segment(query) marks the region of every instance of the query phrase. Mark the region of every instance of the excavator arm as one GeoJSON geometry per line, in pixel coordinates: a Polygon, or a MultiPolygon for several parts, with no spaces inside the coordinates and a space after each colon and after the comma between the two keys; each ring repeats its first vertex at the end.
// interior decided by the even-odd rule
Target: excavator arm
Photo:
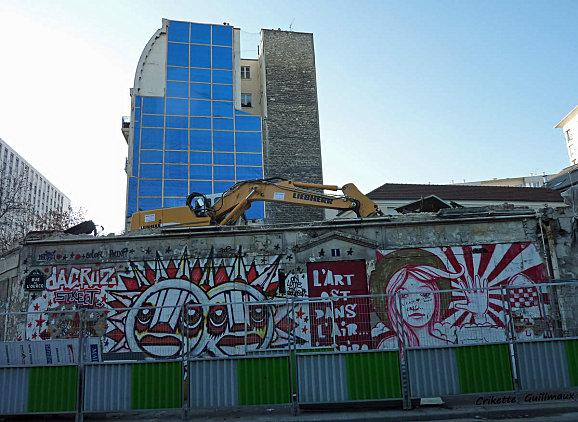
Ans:
{"type": "Polygon", "coordinates": [[[215,200],[214,205],[206,195],[199,193],[192,193],[187,197],[186,206],[137,212],[131,217],[131,230],[168,225],[195,226],[224,225],[235,224],[254,201],[276,202],[286,204],[301,205],[345,211],[350,210],[355,212],[357,216],[363,218],[383,215],[376,204],[364,194],[353,184],[347,184],[340,188],[335,185],[326,185],[300,182],[274,178],[244,181],[237,183],[215,200]],[[323,194],[323,190],[332,191],[341,191],[342,195],[323,194]]]}

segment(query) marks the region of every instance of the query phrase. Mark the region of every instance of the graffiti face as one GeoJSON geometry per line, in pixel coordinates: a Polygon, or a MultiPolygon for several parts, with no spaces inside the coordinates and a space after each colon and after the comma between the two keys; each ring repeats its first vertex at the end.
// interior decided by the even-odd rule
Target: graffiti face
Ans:
{"type": "Polygon", "coordinates": [[[221,354],[234,355],[267,347],[271,340],[273,333],[273,307],[260,303],[251,303],[266,301],[265,296],[252,286],[240,283],[227,283],[214,288],[209,292],[210,302],[207,319],[207,333],[210,339],[208,346],[214,353],[221,354]]]}
{"type": "Polygon", "coordinates": [[[208,299],[205,293],[197,286],[174,278],[157,283],[140,296],[128,314],[126,322],[126,332],[131,334],[127,336],[127,341],[131,350],[140,350],[152,356],[160,356],[169,357],[179,355],[185,348],[187,352],[194,352],[203,348],[207,342],[204,333],[208,299]]]}
{"type": "Polygon", "coordinates": [[[434,293],[430,286],[410,276],[399,291],[399,303],[401,315],[408,325],[415,327],[424,327],[431,319],[435,310],[434,293]]]}

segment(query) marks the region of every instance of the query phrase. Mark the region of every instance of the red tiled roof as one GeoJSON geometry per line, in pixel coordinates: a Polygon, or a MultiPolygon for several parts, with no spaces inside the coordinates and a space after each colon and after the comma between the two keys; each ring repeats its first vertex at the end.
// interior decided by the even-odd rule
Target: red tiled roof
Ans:
{"type": "Polygon", "coordinates": [[[392,184],[386,183],[367,194],[370,199],[377,200],[416,200],[420,198],[435,195],[444,200],[474,200],[508,202],[514,201],[533,202],[563,202],[560,193],[552,189],[544,188],[509,187],[493,186],[446,185],[412,184],[392,184]]]}

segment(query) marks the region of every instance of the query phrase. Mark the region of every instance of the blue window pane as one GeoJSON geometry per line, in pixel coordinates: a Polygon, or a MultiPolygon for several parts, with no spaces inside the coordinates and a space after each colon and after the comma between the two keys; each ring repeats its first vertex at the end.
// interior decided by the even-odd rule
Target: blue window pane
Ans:
{"type": "Polygon", "coordinates": [[[187,44],[180,44],[169,42],[168,44],[167,61],[168,65],[181,66],[188,66],[189,60],[189,52],[187,44]]]}
{"type": "Polygon", "coordinates": [[[190,98],[210,99],[211,86],[210,84],[206,84],[192,83],[194,84],[190,84],[190,98]]]}
{"type": "Polygon", "coordinates": [[[232,117],[233,115],[233,103],[231,102],[213,102],[213,116],[222,117],[232,117]]]}
{"type": "Polygon", "coordinates": [[[139,157],[138,152],[138,148],[139,148],[137,144],[133,144],[133,149],[132,156],[133,158],[131,166],[131,176],[138,176],[139,157]]]}
{"type": "Polygon", "coordinates": [[[161,208],[162,204],[161,198],[157,198],[139,198],[138,205],[139,210],[142,211],[150,210],[154,209],[161,208]]]}
{"type": "Polygon", "coordinates": [[[214,25],[212,28],[212,44],[222,45],[227,46],[232,46],[232,26],[218,26],[214,25]]]}
{"type": "Polygon", "coordinates": [[[232,166],[215,166],[214,169],[214,180],[234,180],[235,178],[234,171],[234,167],[232,166]]]}
{"type": "Polygon", "coordinates": [[[140,156],[141,158],[141,162],[144,163],[162,163],[163,159],[163,155],[162,151],[157,151],[141,150],[140,156]]]}
{"type": "Polygon", "coordinates": [[[233,165],[234,163],[234,154],[226,153],[215,153],[214,156],[214,160],[215,164],[228,164],[233,165]]]}
{"type": "Polygon", "coordinates": [[[206,69],[200,69],[190,68],[190,82],[211,82],[210,76],[210,71],[206,69]]]}
{"type": "Polygon", "coordinates": [[[166,102],[166,114],[177,115],[188,115],[188,109],[187,100],[183,99],[179,99],[169,98],[166,102]]]}
{"type": "Polygon", "coordinates": [[[141,148],[146,149],[162,149],[163,141],[163,129],[143,128],[141,132],[141,148]]]}
{"type": "Polygon", "coordinates": [[[186,117],[172,116],[167,116],[166,119],[166,127],[169,128],[188,128],[188,118],[186,117]]]}
{"type": "Polygon", "coordinates": [[[190,115],[193,116],[210,116],[211,104],[209,101],[199,100],[191,100],[189,101],[190,105],[190,115]]]}
{"type": "Polygon", "coordinates": [[[190,152],[190,164],[212,164],[211,157],[211,153],[209,152],[190,152]]]}
{"type": "Polygon", "coordinates": [[[233,120],[228,118],[214,118],[213,121],[213,129],[216,130],[233,130],[233,120]]]}
{"type": "Polygon", "coordinates": [[[139,108],[135,108],[134,113],[134,118],[133,120],[135,123],[140,121],[141,115],[141,109],[139,108]]]}
{"type": "MultiPolygon", "coordinates": [[[[179,165],[165,164],[164,169],[164,179],[188,179],[187,169],[187,165],[179,165]]],[[[166,191],[164,195],[167,195],[166,191]]]]}
{"type": "Polygon", "coordinates": [[[233,87],[230,85],[213,85],[213,99],[218,100],[233,100],[233,87]]]}
{"type": "Polygon", "coordinates": [[[212,67],[220,69],[232,69],[232,49],[228,47],[212,47],[212,67]]]}
{"type": "Polygon", "coordinates": [[[167,82],[166,89],[166,96],[169,97],[188,98],[188,84],[181,82],[167,82]]]}
{"type": "Polygon", "coordinates": [[[233,84],[232,83],[232,71],[226,70],[214,70],[212,71],[213,83],[233,84]]]}
{"type": "Polygon", "coordinates": [[[236,116],[235,119],[236,130],[245,131],[261,131],[261,121],[260,117],[256,116],[236,116]]]}
{"type": "Polygon", "coordinates": [[[210,68],[211,61],[210,58],[211,52],[210,47],[206,46],[194,45],[190,45],[190,66],[193,67],[206,68],[210,68]]]}
{"type": "Polygon", "coordinates": [[[182,197],[174,198],[164,198],[163,203],[163,207],[166,208],[177,207],[182,206],[186,204],[186,198],[187,197],[183,196],[182,197]]]}
{"type": "Polygon", "coordinates": [[[189,40],[189,26],[190,24],[186,22],[170,21],[168,31],[168,41],[186,42],[190,41],[189,40]]]}
{"type": "Polygon", "coordinates": [[[262,178],[262,168],[260,167],[238,167],[236,168],[237,174],[237,180],[259,179],[262,178]]]}
{"type": "Polygon", "coordinates": [[[162,165],[158,164],[141,164],[140,167],[140,177],[143,178],[155,178],[159,179],[162,178],[162,165]]]}
{"type": "Polygon", "coordinates": [[[188,68],[184,67],[176,67],[168,66],[167,69],[167,80],[186,81],[188,81],[188,68]]]}
{"type": "Polygon", "coordinates": [[[164,97],[143,97],[143,101],[142,112],[148,114],[164,114],[164,97]]]}
{"type": "Polygon", "coordinates": [[[166,151],[165,154],[164,161],[167,163],[188,163],[188,154],[187,152],[175,151],[166,151]]]}
{"type": "Polygon", "coordinates": [[[212,178],[212,166],[192,165],[190,167],[190,178],[193,179],[198,179],[211,180],[212,178]]]}
{"type": "Polygon", "coordinates": [[[167,129],[166,133],[165,150],[188,150],[188,143],[187,130],[167,129]]]}
{"type": "Polygon", "coordinates": [[[238,152],[255,152],[260,153],[262,149],[261,132],[236,132],[236,148],[238,152]]]}
{"type": "Polygon", "coordinates": [[[197,192],[205,194],[211,194],[212,192],[212,182],[208,181],[191,181],[190,184],[190,188],[189,192],[197,192]]]}
{"type": "Polygon", "coordinates": [[[143,115],[142,120],[142,126],[145,127],[158,127],[162,128],[164,125],[164,116],[160,115],[143,115]]]}
{"type": "Polygon", "coordinates": [[[188,182],[184,180],[164,180],[164,196],[180,196],[185,197],[188,193],[188,182]]]}
{"type": "Polygon", "coordinates": [[[222,132],[216,131],[213,133],[214,147],[214,151],[226,151],[230,152],[234,151],[234,139],[233,132],[222,132]]]}
{"type": "Polygon", "coordinates": [[[240,165],[261,166],[262,164],[262,158],[261,154],[244,154],[240,153],[236,155],[237,164],[240,165]]]}
{"type": "Polygon", "coordinates": [[[142,100],[141,96],[135,96],[135,107],[141,107],[141,98],[142,100]]]}
{"type": "Polygon", "coordinates": [[[162,196],[162,180],[140,180],[139,187],[139,196],[162,196]]]}
{"type": "Polygon", "coordinates": [[[210,25],[191,23],[191,29],[190,42],[195,43],[210,44],[210,39],[211,35],[210,31],[211,29],[210,25]]]}
{"type": "Polygon", "coordinates": [[[191,117],[190,120],[190,128],[193,129],[210,129],[211,127],[211,123],[210,118],[195,117],[191,117]]]}
{"type": "Polygon", "coordinates": [[[190,130],[190,150],[211,150],[211,131],[207,130],[190,130]]]}
{"type": "Polygon", "coordinates": [[[256,220],[263,220],[264,218],[264,203],[262,202],[254,202],[251,207],[250,209],[245,212],[245,215],[247,219],[256,220]]]}
{"type": "Polygon", "coordinates": [[[227,191],[230,187],[234,185],[234,182],[214,182],[214,192],[217,193],[223,193],[227,191]]]}
{"type": "Polygon", "coordinates": [[[138,181],[135,177],[130,177],[128,182],[128,186],[127,188],[128,192],[127,211],[127,217],[129,217],[136,211],[137,201],[137,189],[138,181]]]}

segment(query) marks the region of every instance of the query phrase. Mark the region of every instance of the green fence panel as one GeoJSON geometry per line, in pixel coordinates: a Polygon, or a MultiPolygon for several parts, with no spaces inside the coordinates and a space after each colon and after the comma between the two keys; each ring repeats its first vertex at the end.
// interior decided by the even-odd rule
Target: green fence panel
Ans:
{"type": "Polygon", "coordinates": [[[182,374],[180,362],[166,362],[162,363],[156,363],[136,364],[132,366],[132,390],[131,403],[132,409],[170,409],[181,408],[182,404],[182,374]]]}
{"type": "Polygon", "coordinates": [[[501,391],[509,391],[514,389],[513,382],[511,364],[509,356],[508,344],[496,344],[494,345],[468,346],[455,348],[456,359],[459,375],[460,389],[461,393],[475,393],[501,391]]]}
{"type": "Polygon", "coordinates": [[[240,405],[281,404],[286,403],[290,403],[290,380],[289,357],[278,357],[275,358],[239,359],[237,363],[238,399],[240,405]]]}
{"type": "Polygon", "coordinates": [[[393,398],[398,398],[402,397],[401,388],[399,362],[399,353],[395,351],[386,352],[345,354],[348,391],[348,396],[349,400],[371,400],[393,398]]]}
{"type": "Polygon", "coordinates": [[[568,369],[570,381],[572,386],[578,386],[578,340],[566,340],[564,342],[568,369]]]}
{"type": "Polygon", "coordinates": [[[47,413],[72,412],[76,411],[77,395],[78,374],[76,366],[48,366],[44,367],[36,367],[30,368],[28,390],[28,411],[32,412],[47,413]]]}

